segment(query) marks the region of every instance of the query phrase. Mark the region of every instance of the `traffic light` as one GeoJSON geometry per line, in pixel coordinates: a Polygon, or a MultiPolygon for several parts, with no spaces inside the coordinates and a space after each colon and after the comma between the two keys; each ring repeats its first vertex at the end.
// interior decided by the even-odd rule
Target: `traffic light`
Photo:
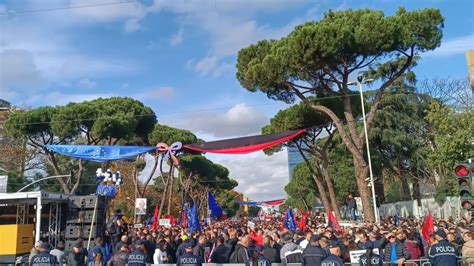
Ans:
{"type": "Polygon", "coordinates": [[[474,202],[471,196],[471,186],[473,178],[474,172],[474,163],[470,159],[468,163],[456,164],[454,169],[456,177],[457,177],[460,190],[461,205],[463,209],[468,210],[472,210],[474,202]]]}

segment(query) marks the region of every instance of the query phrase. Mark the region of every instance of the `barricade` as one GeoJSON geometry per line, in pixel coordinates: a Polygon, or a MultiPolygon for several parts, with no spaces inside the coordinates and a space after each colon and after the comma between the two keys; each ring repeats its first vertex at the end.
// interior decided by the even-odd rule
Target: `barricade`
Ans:
{"type": "MultiPolygon", "coordinates": [[[[428,258],[424,258],[422,259],[404,261],[406,262],[402,265],[411,266],[431,266],[431,264],[428,258]]],[[[474,257],[460,257],[456,266],[474,266],[474,257]]],[[[236,263],[222,264],[206,263],[202,265],[205,266],[245,266],[245,264],[238,264],[236,263]]],[[[272,266],[299,266],[302,264],[298,263],[290,263],[286,264],[282,263],[272,263],[272,266]]],[[[345,263],[346,266],[359,266],[359,263],[345,263]]],[[[159,265],[167,266],[174,266],[177,264],[161,264],[159,265]]],[[[383,262],[385,263],[383,264],[388,266],[392,264],[391,262],[383,262]]],[[[158,265],[159,264],[152,264],[154,265],[158,265]]],[[[447,265],[442,265],[445,266],[449,266],[447,265]]]]}

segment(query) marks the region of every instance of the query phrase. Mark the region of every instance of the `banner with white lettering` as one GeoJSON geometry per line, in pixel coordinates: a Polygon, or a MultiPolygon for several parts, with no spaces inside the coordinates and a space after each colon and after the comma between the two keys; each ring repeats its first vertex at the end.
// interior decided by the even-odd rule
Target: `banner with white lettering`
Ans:
{"type": "MultiPolygon", "coordinates": [[[[350,254],[350,262],[353,263],[359,263],[360,259],[360,255],[361,256],[366,253],[366,250],[354,250],[349,252],[350,254]]],[[[375,248],[377,249],[373,249],[373,253],[375,254],[379,254],[379,249],[375,248]]]]}

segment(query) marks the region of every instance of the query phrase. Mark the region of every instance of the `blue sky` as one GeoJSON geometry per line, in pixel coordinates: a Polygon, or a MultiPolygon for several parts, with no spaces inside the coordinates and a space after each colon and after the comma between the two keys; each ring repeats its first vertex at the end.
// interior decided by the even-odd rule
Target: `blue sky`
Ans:
{"type": "MultiPolygon", "coordinates": [[[[469,48],[474,49],[474,0],[443,1],[439,0],[425,1],[336,1],[274,0],[216,0],[212,1],[190,0],[147,0],[102,6],[84,7],[86,5],[125,2],[121,0],[18,0],[0,1],[0,97],[18,106],[29,107],[64,104],[70,101],[79,101],[111,96],[131,96],[143,101],[154,109],[160,122],[195,131],[202,138],[210,140],[257,133],[284,104],[269,100],[262,93],[249,93],[242,88],[235,78],[235,63],[238,50],[261,39],[284,37],[297,25],[306,21],[319,20],[327,9],[368,8],[381,9],[388,15],[394,13],[400,5],[410,10],[429,7],[439,8],[445,18],[444,38],[440,48],[425,55],[415,70],[419,80],[426,78],[467,75],[464,51],[469,48]],[[79,6],[80,8],[52,11],[21,12],[79,6]]],[[[288,180],[285,152],[269,158],[260,153],[244,156],[209,156],[228,167],[233,175],[241,184],[238,189],[254,199],[270,199],[284,196],[283,186],[288,180]]]]}

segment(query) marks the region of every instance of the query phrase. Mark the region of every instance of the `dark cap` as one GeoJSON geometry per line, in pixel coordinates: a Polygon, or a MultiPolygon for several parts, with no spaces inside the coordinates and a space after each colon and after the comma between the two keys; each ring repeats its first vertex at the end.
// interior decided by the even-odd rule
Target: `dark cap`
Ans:
{"type": "Polygon", "coordinates": [[[191,241],[186,241],[188,242],[185,242],[182,244],[184,249],[192,249],[193,247],[193,245],[191,241]]]}
{"type": "Polygon", "coordinates": [[[329,247],[332,248],[340,247],[339,244],[339,242],[337,241],[331,240],[329,243],[329,247]]]}
{"type": "Polygon", "coordinates": [[[41,248],[43,249],[50,250],[50,244],[48,242],[44,242],[41,244],[41,248]]]}
{"type": "Polygon", "coordinates": [[[77,242],[72,246],[76,248],[81,248],[82,247],[82,243],[81,242],[77,242]]]}
{"type": "Polygon", "coordinates": [[[291,235],[287,234],[284,236],[284,240],[287,241],[292,241],[292,239],[291,235]]]}
{"type": "Polygon", "coordinates": [[[438,237],[446,238],[447,236],[445,231],[443,230],[445,229],[438,229],[435,234],[436,235],[440,236],[438,237]]]}
{"type": "Polygon", "coordinates": [[[367,241],[369,242],[366,242],[364,246],[365,246],[365,249],[373,249],[374,247],[374,245],[372,241],[367,241]]]}
{"type": "Polygon", "coordinates": [[[320,239],[320,237],[318,235],[314,234],[313,234],[310,239],[311,242],[319,241],[320,239]]]}
{"type": "Polygon", "coordinates": [[[259,245],[255,246],[255,249],[253,250],[258,251],[263,251],[263,246],[259,245]]]}

